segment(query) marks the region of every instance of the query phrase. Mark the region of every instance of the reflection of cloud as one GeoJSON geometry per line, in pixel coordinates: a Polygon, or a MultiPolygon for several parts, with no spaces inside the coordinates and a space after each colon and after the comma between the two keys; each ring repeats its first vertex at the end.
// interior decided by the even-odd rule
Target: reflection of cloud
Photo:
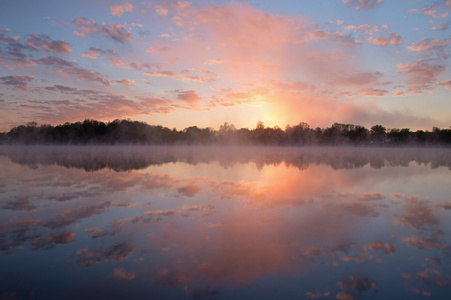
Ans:
{"type": "Polygon", "coordinates": [[[451,276],[446,275],[442,275],[440,271],[435,269],[425,269],[425,270],[415,273],[415,279],[424,282],[425,284],[437,287],[444,288],[451,288],[451,276]]]}
{"type": "Polygon", "coordinates": [[[67,244],[71,243],[74,239],[75,235],[73,232],[69,231],[58,234],[35,238],[31,242],[33,249],[38,250],[47,250],[51,249],[57,245],[58,244],[67,244]]]}
{"type": "Polygon", "coordinates": [[[399,218],[395,218],[394,224],[397,224],[410,226],[416,229],[425,229],[433,227],[440,223],[439,219],[435,216],[430,206],[428,201],[422,201],[415,199],[406,199],[405,213],[399,218]]]}
{"type": "Polygon", "coordinates": [[[171,209],[169,210],[165,210],[147,211],[145,213],[146,215],[150,215],[165,216],[171,216],[175,214],[176,212],[176,210],[175,209],[171,209]]]}
{"type": "Polygon", "coordinates": [[[375,250],[383,250],[385,254],[391,254],[395,252],[397,248],[397,244],[378,242],[373,242],[375,243],[365,244],[363,247],[363,249],[368,250],[366,249],[375,250]]]}
{"type": "Polygon", "coordinates": [[[133,271],[128,272],[126,271],[122,268],[115,268],[114,271],[113,275],[115,278],[119,278],[127,280],[133,280],[135,277],[135,272],[133,271]]]}
{"type": "Polygon", "coordinates": [[[442,249],[446,247],[440,242],[434,239],[424,239],[413,237],[406,237],[402,239],[404,243],[417,248],[420,249],[442,249]]]}
{"type": "Polygon", "coordinates": [[[104,213],[106,208],[111,204],[107,203],[103,203],[98,205],[88,206],[83,206],[77,209],[71,209],[67,210],[60,214],[56,217],[42,222],[42,226],[53,229],[63,228],[82,219],[87,218],[104,213]]]}
{"type": "Polygon", "coordinates": [[[105,261],[111,259],[121,261],[123,260],[134,251],[135,247],[126,243],[119,243],[112,246],[106,250],[102,252],[97,252],[99,251],[94,252],[89,250],[88,248],[84,248],[77,251],[77,254],[83,255],[79,259],[78,257],[77,262],[80,266],[85,267],[91,266],[96,264],[103,260],[105,261]]]}
{"type": "Polygon", "coordinates": [[[337,286],[343,291],[339,291],[336,295],[336,298],[342,300],[359,299],[363,297],[362,293],[371,291],[375,294],[378,288],[377,283],[367,277],[363,277],[351,276],[348,278],[344,278],[337,282],[337,286]]]}
{"type": "Polygon", "coordinates": [[[330,203],[324,204],[324,208],[328,210],[329,213],[336,214],[336,213],[341,214],[348,214],[361,217],[370,216],[374,217],[378,215],[378,214],[375,210],[374,206],[364,203],[352,201],[343,201],[339,203],[330,203]]]}
{"type": "Polygon", "coordinates": [[[200,190],[200,187],[198,183],[197,182],[193,182],[189,184],[178,188],[178,192],[185,197],[195,197],[200,190]]]}
{"type": "Polygon", "coordinates": [[[36,210],[36,206],[32,204],[30,204],[31,198],[30,196],[18,196],[12,201],[8,201],[3,207],[2,205],[2,209],[19,210],[28,211],[32,211],[36,210]]]}

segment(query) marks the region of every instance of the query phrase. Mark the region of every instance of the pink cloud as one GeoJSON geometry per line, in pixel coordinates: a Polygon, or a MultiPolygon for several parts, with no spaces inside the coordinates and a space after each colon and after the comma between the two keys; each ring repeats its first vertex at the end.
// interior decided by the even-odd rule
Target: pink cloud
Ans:
{"type": "Polygon", "coordinates": [[[195,105],[199,104],[201,99],[197,93],[197,92],[192,90],[189,90],[185,91],[176,91],[177,95],[177,99],[187,103],[191,105],[195,105]]]}
{"type": "Polygon", "coordinates": [[[371,37],[366,40],[372,44],[380,46],[397,45],[404,43],[400,35],[396,33],[391,33],[387,36],[389,37],[377,37],[375,38],[371,37]]]}
{"type": "Polygon", "coordinates": [[[406,74],[410,77],[409,81],[413,86],[409,87],[409,90],[416,91],[423,89],[431,89],[431,83],[435,81],[438,75],[445,70],[445,66],[439,61],[435,60],[427,60],[421,59],[416,62],[409,64],[398,64],[397,66],[400,72],[406,74]]]}
{"type": "Polygon", "coordinates": [[[130,3],[127,2],[121,5],[115,5],[110,7],[110,11],[113,16],[122,16],[123,13],[128,12],[133,12],[133,5],[130,3]]]}

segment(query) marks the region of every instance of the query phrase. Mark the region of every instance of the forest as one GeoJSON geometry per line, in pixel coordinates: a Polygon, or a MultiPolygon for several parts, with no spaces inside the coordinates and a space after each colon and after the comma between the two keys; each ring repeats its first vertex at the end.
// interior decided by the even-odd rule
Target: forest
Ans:
{"type": "Polygon", "coordinates": [[[182,130],[172,129],[158,125],[150,125],[144,122],[127,119],[105,122],[89,119],[82,122],[66,123],[54,126],[50,125],[38,125],[35,121],[12,128],[9,132],[0,133],[0,144],[26,144],[85,145],[89,144],[96,145],[132,144],[145,145],[239,145],[262,145],[283,146],[321,145],[328,146],[341,145],[364,146],[379,145],[386,146],[390,145],[399,146],[451,146],[451,129],[442,129],[435,127],[430,131],[417,130],[412,132],[409,128],[398,129],[396,128],[388,129],[381,125],[375,125],[368,129],[363,126],[348,124],[335,123],[327,128],[312,128],[307,124],[302,122],[294,126],[287,125],[284,130],[277,126],[273,127],[266,127],[260,120],[254,129],[241,128],[237,130],[234,125],[226,122],[217,130],[210,128],[188,127],[182,130]]]}

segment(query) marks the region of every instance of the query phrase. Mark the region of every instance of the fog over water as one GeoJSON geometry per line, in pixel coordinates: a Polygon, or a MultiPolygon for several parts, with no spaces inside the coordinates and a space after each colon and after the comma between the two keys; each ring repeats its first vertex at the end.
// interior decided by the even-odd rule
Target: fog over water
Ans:
{"type": "Polygon", "coordinates": [[[451,149],[394,148],[238,147],[126,147],[0,146],[0,295],[0,299],[139,299],[147,298],[182,299],[313,299],[420,299],[428,296],[434,299],[448,299],[451,295],[451,149]]]}

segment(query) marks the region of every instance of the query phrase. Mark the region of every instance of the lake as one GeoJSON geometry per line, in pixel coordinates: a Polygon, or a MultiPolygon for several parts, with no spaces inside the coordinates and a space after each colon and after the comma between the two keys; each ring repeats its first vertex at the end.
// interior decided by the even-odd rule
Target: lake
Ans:
{"type": "Polygon", "coordinates": [[[0,299],[337,299],[451,299],[451,149],[397,148],[316,148],[230,147],[52,146],[2,146],[0,152],[0,299]]]}

